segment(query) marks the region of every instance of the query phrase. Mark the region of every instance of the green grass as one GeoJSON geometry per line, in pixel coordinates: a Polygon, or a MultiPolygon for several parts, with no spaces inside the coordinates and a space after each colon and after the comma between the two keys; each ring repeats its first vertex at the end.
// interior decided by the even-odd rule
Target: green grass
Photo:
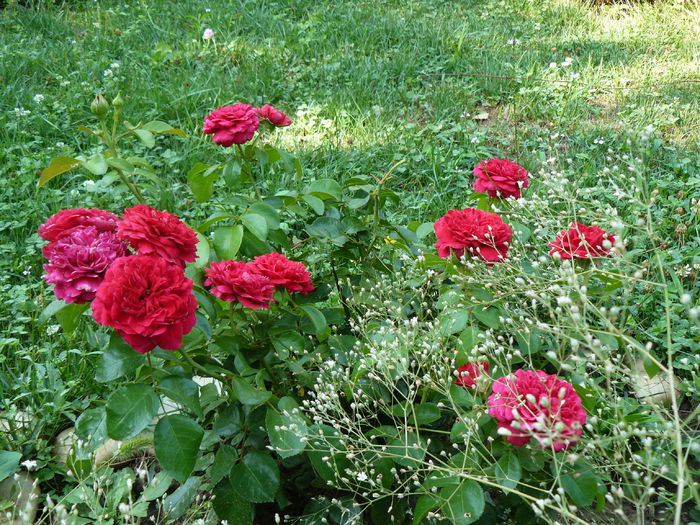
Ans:
{"type": "MultiPolygon", "coordinates": [[[[648,189],[662,192],[655,212],[663,231],[668,233],[681,265],[699,255],[696,221],[685,239],[672,235],[679,223],[693,224],[692,198],[699,198],[700,92],[700,5],[683,1],[595,6],[571,0],[458,2],[397,0],[316,2],[311,0],[215,2],[162,0],[153,2],[80,2],[35,9],[12,6],[0,12],[0,330],[0,411],[42,412],[43,417],[23,435],[9,436],[46,460],[46,443],[96,397],[108,391],[94,382],[92,351],[100,345],[80,335],[69,337],[37,323],[38,313],[53,298],[41,280],[41,242],[34,232],[47,217],[63,207],[96,206],[119,210],[118,197],[87,191],[84,172],[64,176],[37,191],[37,173],[54,156],[88,152],[93,144],[75,130],[90,120],[89,104],[96,93],[126,98],[126,118],[167,120],[188,132],[188,139],[171,138],[151,152],[160,175],[173,186],[170,210],[187,215],[191,197],[184,174],[195,162],[223,156],[201,133],[202,118],[214,107],[236,102],[271,103],[289,113],[295,124],[284,134],[283,145],[300,156],[306,178],[341,178],[353,174],[382,174],[396,161],[406,159],[391,183],[403,200],[392,212],[402,221],[433,221],[452,207],[463,206],[471,184],[471,168],[486,156],[512,157],[534,174],[555,169],[569,172],[581,188],[597,185],[601,202],[617,205],[623,216],[634,209],[600,185],[601,181],[620,182],[616,174],[602,176],[604,168],[626,170],[639,152],[626,141],[651,125],[663,143],[638,164],[648,189]],[[216,32],[215,42],[204,43],[200,37],[207,26],[216,32]]],[[[270,189],[294,184],[285,178],[266,181],[270,189]]],[[[652,322],[646,335],[656,338],[652,322]]]]}

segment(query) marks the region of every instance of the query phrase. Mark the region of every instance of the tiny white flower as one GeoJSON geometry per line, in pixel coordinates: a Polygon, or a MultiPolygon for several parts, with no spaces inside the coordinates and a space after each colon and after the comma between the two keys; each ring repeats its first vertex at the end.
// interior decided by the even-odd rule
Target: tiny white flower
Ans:
{"type": "Polygon", "coordinates": [[[210,28],[206,28],[203,33],[202,38],[204,40],[213,40],[215,36],[215,32],[210,28]]]}
{"type": "Polygon", "coordinates": [[[20,464],[28,470],[31,470],[37,466],[37,462],[34,460],[25,460],[20,464]]]}
{"type": "Polygon", "coordinates": [[[42,103],[44,101],[45,97],[43,94],[36,94],[33,98],[34,102],[38,104],[42,103]]]}
{"type": "Polygon", "coordinates": [[[557,64],[554,62],[550,62],[549,67],[550,69],[554,69],[557,68],[557,64]]]}

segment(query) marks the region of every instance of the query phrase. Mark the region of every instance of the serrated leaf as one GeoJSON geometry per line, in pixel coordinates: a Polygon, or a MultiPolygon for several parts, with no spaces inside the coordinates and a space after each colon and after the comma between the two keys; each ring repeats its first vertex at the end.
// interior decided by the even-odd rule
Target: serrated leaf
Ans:
{"type": "Polygon", "coordinates": [[[234,491],[245,500],[254,503],[263,503],[273,501],[278,489],[280,480],[280,473],[276,462],[268,455],[259,451],[252,451],[245,455],[242,461],[233,467],[230,475],[231,485],[234,491]]]}
{"type": "Polygon", "coordinates": [[[109,166],[119,170],[126,173],[126,174],[130,174],[134,172],[135,168],[133,164],[125,159],[116,157],[117,158],[108,158],[106,161],[109,166]]]}
{"type": "Polygon", "coordinates": [[[165,499],[163,503],[163,509],[169,519],[176,519],[182,516],[190,507],[196,495],[198,489],[201,484],[201,478],[196,476],[190,478],[182,485],[165,499]]]}
{"type": "Polygon", "coordinates": [[[476,482],[472,480],[468,480],[455,487],[445,487],[440,492],[440,496],[447,501],[442,508],[443,515],[456,525],[466,525],[474,522],[479,519],[484,510],[485,504],[483,491],[480,485],[476,482]]]}
{"type": "Polygon", "coordinates": [[[64,173],[77,168],[81,166],[81,161],[78,159],[70,157],[60,156],[60,157],[53,158],[48,167],[42,170],[38,183],[38,187],[40,187],[53,178],[64,173]]]}
{"type": "Polygon", "coordinates": [[[124,440],[133,437],[143,430],[148,425],[158,412],[159,400],[151,386],[142,384],[135,384],[122,387],[111,394],[106,404],[107,424],[108,435],[113,439],[124,440]]]}
{"type": "Polygon", "coordinates": [[[176,128],[165,122],[161,121],[151,121],[144,124],[141,129],[149,131],[152,133],[163,134],[175,134],[181,136],[186,136],[185,132],[182,129],[176,128]]]}
{"type": "Polygon", "coordinates": [[[330,335],[330,329],[323,313],[312,305],[300,305],[301,310],[308,316],[314,328],[317,337],[325,339],[330,335]]]}
{"type": "Polygon", "coordinates": [[[268,231],[268,223],[264,217],[256,213],[247,213],[240,217],[241,222],[248,230],[252,234],[261,241],[265,241],[267,239],[268,231]]]}
{"type": "Polygon", "coordinates": [[[95,450],[107,440],[106,415],[105,407],[89,409],[84,411],[77,420],[75,426],[75,435],[83,441],[85,449],[90,452],[95,450]]]}
{"type": "Polygon", "coordinates": [[[516,487],[521,477],[521,467],[517,456],[511,452],[508,452],[498,460],[498,461],[495,465],[495,476],[498,483],[503,487],[507,489],[512,489],[516,487]]]}
{"type": "Polygon", "coordinates": [[[323,215],[325,209],[325,205],[323,201],[319,198],[313,195],[305,195],[301,197],[314,211],[318,215],[323,215]]]}
{"type": "Polygon", "coordinates": [[[326,200],[332,198],[338,201],[342,200],[342,188],[338,182],[332,179],[319,179],[319,180],[312,182],[307,189],[306,193],[317,197],[323,200],[326,200]]]}
{"type": "Polygon", "coordinates": [[[83,167],[95,175],[104,175],[108,169],[108,165],[106,160],[103,154],[97,153],[92,158],[80,163],[83,167]]]}
{"type": "Polygon", "coordinates": [[[237,395],[240,402],[246,405],[258,405],[266,402],[271,397],[272,393],[265,390],[259,390],[255,388],[242,378],[234,377],[232,380],[232,384],[235,394],[237,395]]]}
{"type": "Polygon", "coordinates": [[[240,248],[243,237],[243,226],[239,225],[231,227],[229,226],[217,228],[214,232],[214,246],[217,256],[221,259],[229,260],[234,259],[240,248]]]}
{"type": "Polygon", "coordinates": [[[222,481],[214,488],[212,504],[218,518],[226,521],[228,525],[253,525],[253,506],[247,501],[238,495],[233,488],[228,478],[222,481]]]}
{"type": "Polygon", "coordinates": [[[293,412],[297,405],[291,397],[286,397],[281,399],[278,405],[279,411],[269,407],[266,414],[266,426],[271,445],[282,458],[290,457],[301,453],[305,447],[304,437],[307,433],[307,426],[302,416],[293,412]]]}
{"type": "Polygon", "coordinates": [[[187,378],[179,376],[167,376],[159,381],[159,388],[160,392],[174,401],[189,409],[198,415],[202,414],[199,397],[199,387],[195,382],[187,378]]]}
{"type": "Polygon", "coordinates": [[[163,470],[179,482],[184,483],[193,471],[197,458],[199,449],[204,433],[203,429],[193,420],[183,415],[169,415],[160,419],[156,426],[154,434],[154,444],[156,456],[163,470]]]}
{"type": "Polygon", "coordinates": [[[146,361],[144,356],[129,346],[118,334],[112,333],[107,349],[100,355],[95,379],[99,382],[106,383],[133,372],[146,361]]]}
{"type": "Polygon", "coordinates": [[[155,147],[155,138],[153,134],[149,131],[145,129],[135,129],[131,131],[145,144],[148,149],[155,147]]]}

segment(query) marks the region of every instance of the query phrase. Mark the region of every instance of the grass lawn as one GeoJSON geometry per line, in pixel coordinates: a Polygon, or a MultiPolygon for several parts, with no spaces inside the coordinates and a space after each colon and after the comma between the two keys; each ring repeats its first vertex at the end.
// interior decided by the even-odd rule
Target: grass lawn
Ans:
{"type": "MultiPolygon", "coordinates": [[[[95,144],[76,129],[91,122],[90,103],[99,92],[110,100],[121,92],[130,121],[161,119],[185,130],[187,138],[165,137],[153,150],[137,144],[134,151],[150,158],[171,192],[161,196],[160,206],[193,222],[230,205],[223,180],[206,213],[195,205],[185,175],[196,162],[223,154],[201,131],[203,118],[215,107],[241,102],[274,105],[287,113],[295,123],[279,138],[281,146],[299,156],[305,180],[382,174],[401,160],[388,184],[401,198],[387,212],[396,223],[433,222],[451,209],[466,207],[473,180],[471,169],[485,157],[511,158],[527,168],[534,180],[566,175],[571,183],[556,198],[576,215],[575,195],[586,196],[601,207],[616,208],[622,220],[632,223],[649,210],[656,232],[643,250],[667,249],[669,268],[687,273],[672,296],[677,299],[685,289],[697,301],[700,252],[700,4],[687,0],[596,5],[574,0],[386,1],[241,0],[230,2],[179,1],[37,2],[26,8],[10,1],[0,14],[0,419],[30,418],[30,424],[10,425],[0,437],[0,449],[21,451],[24,458],[36,458],[41,492],[60,496],[70,484],[50,459],[55,435],[72,424],[80,413],[113,391],[115,385],[95,382],[95,363],[105,335],[81,329],[68,336],[53,321],[39,322],[39,315],[54,296],[42,280],[41,240],[35,231],[53,212],[74,206],[121,210],[124,194],[102,191],[85,170],[68,173],[37,190],[38,173],[56,156],[90,155],[95,144]],[[630,174],[643,190],[635,202],[630,174]],[[213,40],[201,39],[206,27],[215,31],[213,40]]],[[[627,327],[642,340],[663,341],[666,335],[656,310],[657,299],[641,306],[627,327]]],[[[298,186],[292,175],[276,175],[261,182],[266,193],[298,186]]],[[[694,332],[686,325],[678,349],[684,356],[698,352],[694,332]]],[[[191,520],[206,515],[193,508],[191,520]]]]}

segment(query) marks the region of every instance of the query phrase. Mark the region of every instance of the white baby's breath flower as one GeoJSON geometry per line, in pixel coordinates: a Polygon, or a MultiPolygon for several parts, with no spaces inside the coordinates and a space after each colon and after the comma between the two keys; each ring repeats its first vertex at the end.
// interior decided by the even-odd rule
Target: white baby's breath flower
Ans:
{"type": "Polygon", "coordinates": [[[26,460],[21,463],[22,466],[28,470],[31,470],[37,466],[37,462],[34,460],[26,460]]]}

